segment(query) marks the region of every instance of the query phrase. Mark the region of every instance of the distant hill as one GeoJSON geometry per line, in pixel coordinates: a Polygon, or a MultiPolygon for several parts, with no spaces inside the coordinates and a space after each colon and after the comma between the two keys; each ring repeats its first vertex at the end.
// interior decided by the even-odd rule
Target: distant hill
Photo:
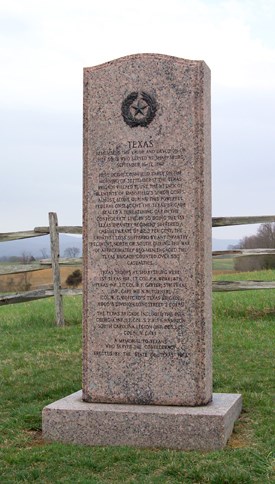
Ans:
{"type": "MultiPolygon", "coordinates": [[[[46,251],[50,257],[50,238],[48,234],[47,236],[36,237],[7,242],[0,242],[0,258],[4,256],[8,257],[13,256],[21,256],[23,252],[29,253],[36,258],[42,258],[42,252],[46,251]]],[[[72,247],[76,247],[80,249],[80,255],[82,255],[82,237],[75,236],[64,234],[60,234],[60,255],[63,256],[65,249],[72,247]]],[[[212,242],[213,246],[213,250],[226,250],[228,246],[237,244],[240,240],[232,239],[213,239],[212,242]]]]}
{"type": "MultiPolygon", "coordinates": [[[[35,237],[0,243],[0,258],[4,256],[8,257],[13,256],[21,256],[23,252],[30,253],[33,257],[38,258],[42,258],[42,252],[45,250],[50,258],[50,237],[48,234],[47,236],[35,237]]],[[[75,236],[64,234],[60,234],[59,238],[60,242],[60,254],[62,258],[65,250],[70,247],[76,247],[80,249],[80,256],[82,253],[82,237],[75,236]]]]}
{"type": "Polygon", "coordinates": [[[212,250],[214,251],[223,250],[227,250],[230,245],[235,245],[239,243],[239,239],[217,239],[213,238],[212,241],[212,250]]]}

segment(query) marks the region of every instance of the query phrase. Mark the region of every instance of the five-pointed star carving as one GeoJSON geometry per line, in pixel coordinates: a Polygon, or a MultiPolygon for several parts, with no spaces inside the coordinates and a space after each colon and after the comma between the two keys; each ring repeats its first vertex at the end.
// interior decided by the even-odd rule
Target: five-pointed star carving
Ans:
{"type": "Polygon", "coordinates": [[[142,105],[140,100],[138,100],[136,106],[132,105],[132,107],[135,111],[134,116],[138,116],[136,115],[141,114],[143,116],[145,116],[144,109],[145,109],[149,106],[147,104],[143,105],[142,105]]]}

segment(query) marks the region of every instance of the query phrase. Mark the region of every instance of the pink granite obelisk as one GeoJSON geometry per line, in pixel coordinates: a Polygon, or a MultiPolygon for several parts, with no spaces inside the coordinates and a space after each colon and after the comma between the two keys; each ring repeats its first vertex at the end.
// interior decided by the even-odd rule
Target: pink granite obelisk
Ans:
{"type": "Polygon", "coordinates": [[[166,447],[181,449],[211,449],[224,447],[241,409],[241,395],[212,394],[211,269],[210,70],[204,62],[153,54],[137,54],[84,70],[84,157],[83,240],[84,244],[83,385],[82,393],[78,392],[45,408],[43,412],[43,428],[45,439],[95,445],[126,445],[166,447]]]}
{"type": "Polygon", "coordinates": [[[159,55],[135,55],[84,71],[84,258],[85,275],[83,400],[91,402],[169,405],[206,405],[212,398],[211,357],[211,218],[210,143],[210,71],[204,62],[190,61],[159,55]]]}

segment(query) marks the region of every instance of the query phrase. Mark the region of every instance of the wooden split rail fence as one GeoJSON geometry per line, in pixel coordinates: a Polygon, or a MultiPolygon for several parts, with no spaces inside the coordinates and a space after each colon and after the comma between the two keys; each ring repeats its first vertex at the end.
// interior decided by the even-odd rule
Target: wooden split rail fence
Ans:
{"type": "MultiPolygon", "coordinates": [[[[0,233],[0,242],[50,235],[51,247],[51,259],[45,259],[40,261],[39,266],[34,268],[30,265],[22,266],[5,271],[0,271],[0,275],[30,272],[47,267],[52,266],[53,278],[53,285],[52,287],[19,293],[6,295],[0,295],[0,305],[13,304],[51,297],[55,298],[56,325],[60,326],[64,326],[63,302],[61,298],[65,295],[78,295],[82,294],[82,289],[62,289],[60,277],[60,265],[82,265],[82,258],[60,258],[59,243],[59,233],[78,234],[82,234],[82,226],[59,226],[56,212],[51,212],[49,215],[49,226],[45,227],[37,227],[30,231],[26,231],[9,233],[0,233]]],[[[275,289],[275,281],[214,281],[212,287],[213,292],[238,291],[257,289],[275,289]]],[[[273,216],[228,217],[226,218],[212,218],[212,227],[253,224],[268,223],[275,222],[275,215],[273,216]]],[[[235,256],[275,254],[275,249],[234,249],[223,251],[213,251],[211,256],[216,257],[223,255],[230,255],[235,256]]]]}

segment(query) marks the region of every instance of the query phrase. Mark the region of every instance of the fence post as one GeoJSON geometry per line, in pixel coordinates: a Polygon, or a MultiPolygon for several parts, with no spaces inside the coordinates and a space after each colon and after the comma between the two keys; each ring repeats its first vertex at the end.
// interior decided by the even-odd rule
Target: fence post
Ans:
{"type": "Polygon", "coordinates": [[[54,295],[55,303],[56,325],[59,326],[63,326],[65,325],[63,309],[63,304],[61,292],[61,283],[59,261],[59,242],[58,223],[57,214],[53,212],[49,212],[49,224],[51,247],[51,256],[53,276],[54,295]]]}

